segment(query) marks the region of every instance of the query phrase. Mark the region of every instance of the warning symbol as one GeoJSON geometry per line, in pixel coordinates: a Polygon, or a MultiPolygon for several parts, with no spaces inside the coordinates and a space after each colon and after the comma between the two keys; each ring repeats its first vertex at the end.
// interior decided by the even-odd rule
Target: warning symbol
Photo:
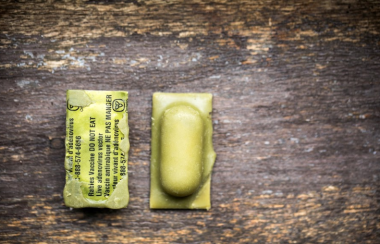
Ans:
{"type": "Polygon", "coordinates": [[[115,112],[120,112],[124,111],[125,107],[125,102],[121,99],[115,99],[113,102],[112,107],[115,112]]]}
{"type": "Polygon", "coordinates": [[[74,106],[70,104],[67,102],[67,109],[71,111],[77,111],[79,108],[79,106],[74,106]]]}

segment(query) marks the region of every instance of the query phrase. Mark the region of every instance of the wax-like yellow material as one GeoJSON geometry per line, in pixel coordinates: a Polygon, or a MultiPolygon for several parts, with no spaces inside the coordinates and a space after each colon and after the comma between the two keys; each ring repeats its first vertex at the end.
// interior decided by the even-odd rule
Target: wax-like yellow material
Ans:
{"type": "Polygon", "coordinates": [[[163,115],[161,124],[160,153],[160,171],[161,183],[165,192],[173,196],[182,197],[190,195],[197,190],[201,182],[203,166],[202,163],[203,141],[203,122],[199,112],[192,108],[191,106],[179,105],[166,110],[163,115]]]}
{"type": "Polygon", "coordinates": [[[210,194],[210,185],[212,168],[215,161],[216,155],[213,149],[212,140],[212,123],[211,119],[212,105],[212,95],[204,93],[191,93],[187,94],[165,93],[154,93],[153,98],[152,125],[151,168],[151,180],[150,207],[154,209],[208,209],[211,207],[210,194]]]}

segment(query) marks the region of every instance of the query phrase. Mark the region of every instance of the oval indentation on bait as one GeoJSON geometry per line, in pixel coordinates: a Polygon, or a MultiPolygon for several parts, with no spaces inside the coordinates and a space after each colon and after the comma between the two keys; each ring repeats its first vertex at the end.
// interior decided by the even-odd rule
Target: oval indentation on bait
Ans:
{"type": "Polygon", "coordinates": [[[202,179],[203,164],[202,160],[203,148],[203,142],[204,126],[203,121],[198,111],[189,106],[179,105],[174,107],[167,109],[162,116],[161,124],[160,153],[160,172],[161,184],[165,192],[173,196],[180,197],[188,196],[194,193],[198,188],[202,179]]]}

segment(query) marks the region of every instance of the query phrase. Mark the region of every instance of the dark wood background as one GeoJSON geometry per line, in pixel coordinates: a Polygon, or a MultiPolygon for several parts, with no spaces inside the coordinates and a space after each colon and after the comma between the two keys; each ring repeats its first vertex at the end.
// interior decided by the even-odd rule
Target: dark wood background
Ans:
{"type": "Polygon", "coordinates": [[[169,0],[81,1],[0,1],[0,242],[7,243],[251,243],[380,243],[380,2],[365,0],[278,1],[272,0],[249,1],[203,0],[173,1],[169,0]],[[66,89],[129,90],[130,137],[131,145],[129,167],[130,204],[125,210],[95,209],[70,209],[64,206],[62,195],[64,184],[65,93],[66,89]],[[212,178],[212,207],[210,211],[149,210],[150,121],[152,93],[157,91],[174,92],[211,92],[214,96],[214,146],[217,156],[212,178]]]}

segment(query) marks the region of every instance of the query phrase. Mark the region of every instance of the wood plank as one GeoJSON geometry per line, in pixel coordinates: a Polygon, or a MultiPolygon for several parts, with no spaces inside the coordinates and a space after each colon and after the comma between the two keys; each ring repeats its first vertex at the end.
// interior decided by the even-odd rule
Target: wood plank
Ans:
{"type": "Polygon", "coordinates": [[[245,243],[379,243],[380,135],[380,1],[289,1],[263,0],[163,1],[159,0],[139,1],[50,1],[2,1],[0,9],[0,216],[0,242],[7,243],[245,243]],[[64,181],[65,93],[66,89],[125,90],[130,91],[129,114],[131,146],[129,168],[130,206],[122,210],[92,209],[70,209],[64,206],[62,196],[64,181]],[[154,91],[177,92],[211,92],[214,96],[214,146],[217,156],[212,179],[212,207],[210,211],[149,210],[149,179],[151,96],[154,91]]]}

